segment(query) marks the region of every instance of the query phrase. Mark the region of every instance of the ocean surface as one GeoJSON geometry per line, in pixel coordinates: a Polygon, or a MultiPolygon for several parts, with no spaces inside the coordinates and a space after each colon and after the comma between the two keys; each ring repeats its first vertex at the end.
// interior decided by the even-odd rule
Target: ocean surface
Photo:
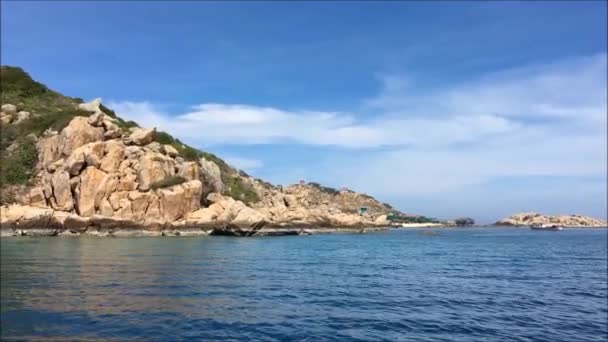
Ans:
{"type": "Polygon", "coordinates": [[[607,229],[574,229],[552,232],[507,228],[472,228],[468,229],[431,230],[439,234],[433,235],[422,229],[395,230],[382,233],[245,238],[223,237],[151,238],[3,238],[1,242],[1,308],[0,323],[2,340],[44,339],[55,341],[80,340],[153,341],[208,340],[248,341],[602,341],[608,340],[607,229]]]}

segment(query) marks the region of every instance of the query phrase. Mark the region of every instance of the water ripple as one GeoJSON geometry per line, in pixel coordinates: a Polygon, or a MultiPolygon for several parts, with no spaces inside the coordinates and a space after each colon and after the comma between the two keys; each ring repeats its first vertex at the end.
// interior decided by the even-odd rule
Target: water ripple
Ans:
{"type": "Polygon", "coordinates": [[[570,230],[554,233],[494,228],[496,229],[444,230],[440,236],[426,236],[416,230],[394,231],[384,234],[326,235],[300,237],[239,239],[226,237],[169,239],[155,238],[121,239],[82,238],[22,238],[1,240],[1,307],[0,324],[2,340],[180,341],[187,340],[330,341],[607,341],[608,302],[606,230],[570,230]]]}

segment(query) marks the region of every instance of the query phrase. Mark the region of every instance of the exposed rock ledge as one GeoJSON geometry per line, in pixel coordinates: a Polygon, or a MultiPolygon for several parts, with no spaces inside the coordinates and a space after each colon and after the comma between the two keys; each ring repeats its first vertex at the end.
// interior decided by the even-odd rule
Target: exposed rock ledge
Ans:
{"type": "Polygon", "coordinates": [[[378,231],[386,229],[383,225],[367,226],[356,224],[340,227],[323,227],[314,222],[302,223],[292,225],[278,224],[261,220],[242,214],[238,220],[234,219],[227,221],[197,217],[171,222],[147,221],[139,222],[123,218],[98,215],[83,217],[76,214],[52,209],[18,205],[0,206],[0,236],[4,237],[13,236],[78,236],[82,235],[118,237],[155,236],[198,236],[213,235],[248,236],[308,235],[322,233],[361,233],[378,231]]]}
{"type": "MultiPolygon", "coordinates": [[[[324,231],[350,229],[357,231],[365,227],[385,227],[389,225],[386,215],[391,208],[369,196],[346,190],[342,191],[311,185],[293,185],[284,189],[256,179],[225,166],[222,171],[215,162],[197,155],[186,158],[175,148],[184,146],[158,143],[156,128],[120,128],[118,118],[107,115],[101,110],[101,99],[81,104],[78,108],[93,113],[87,117],[76,116],[60,131],[47,130],[37,140],[38,162],[28,186],[23,186],[15,193],[14,200],[0,209],[2,235],[34,235],[85,234],[118,236],[135,234],[146,235],[188,235],[217,234],[242,236],[290,234],[303,234],[320,227],[332,228],[324,231]],[[257,201],[247,200],[244,192],[225,191],[234,188],[247,189],[257,201]],[[361,207],[367,208],[365,212],[359,213],[361,207]]],[[[5,105],[3,110],[16,109],[5,105]]]]}
{"type": "Polygon", "coordinates": [[[561,225],[567,227],[607,227],[607,221],[603,220],[581,215],[559,215],[553,216],[549,215],[545,215],[538,213],[530,212],[528,213],[519,213],[498,221],[494,225],[519,226],[528,226],[534,224],[552,224],[561,225]]]}

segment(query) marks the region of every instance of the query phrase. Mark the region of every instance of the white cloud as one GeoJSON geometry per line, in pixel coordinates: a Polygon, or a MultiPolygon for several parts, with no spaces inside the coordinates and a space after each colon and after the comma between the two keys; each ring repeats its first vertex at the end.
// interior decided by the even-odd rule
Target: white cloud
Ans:
{"type": "Polygon", "coordinates": [[[243,157],[231,156],[222,156],[223,159],[229,164],[237,168],[238,169],[243,170],[249,172],[263,167],[264,165],[263,161],[256,159],[243,157]]]}
{"type": "MultiPolygon", "coordinates": [[[[607,112],[606,53],[593,56],[560,61],[549,65],[532,65],[489,74],[474,80],[422,93],[416,90],[414,82],[406,77],[391,75],[382,78],[384,87],[380,93],[365,102],[360,114],[337,112],[294,110],[238,104],[205,103],[194,106],[188,112],[174,115],[162,111],[149,103],[113,102],[108,105],[124,117],[146,126],[156,126],[198,146],[224,145],[278,144],[291,143],[319,146],[336,146],[351,149],[364,149],[354,158],[341,158],[339,162],[328,161],[322,171],[330,183],[348,184],[359,190],[392,198],[405,195],[426,195],[431,192],[454,191],[506,176],[573,176],[606,175],[606,118],[607,112]],[[388,146],[393,149],[382,153],[377,148],[388,146]]],[[[245,169],[259,169],[263,164],[233,157],[232,163],[245,169]]]]}

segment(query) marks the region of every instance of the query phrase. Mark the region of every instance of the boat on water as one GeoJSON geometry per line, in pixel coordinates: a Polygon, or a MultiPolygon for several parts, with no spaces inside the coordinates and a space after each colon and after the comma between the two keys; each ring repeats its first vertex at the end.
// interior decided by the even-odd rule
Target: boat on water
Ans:
{"type": "Polygon", "coordinates": [[[542,223],[540,224],[534,224],[530,225],[530,228],[534,230],[543,230],[558,231],[563,229],[563,226],[555,224],[550,224],[542,223]]]}

